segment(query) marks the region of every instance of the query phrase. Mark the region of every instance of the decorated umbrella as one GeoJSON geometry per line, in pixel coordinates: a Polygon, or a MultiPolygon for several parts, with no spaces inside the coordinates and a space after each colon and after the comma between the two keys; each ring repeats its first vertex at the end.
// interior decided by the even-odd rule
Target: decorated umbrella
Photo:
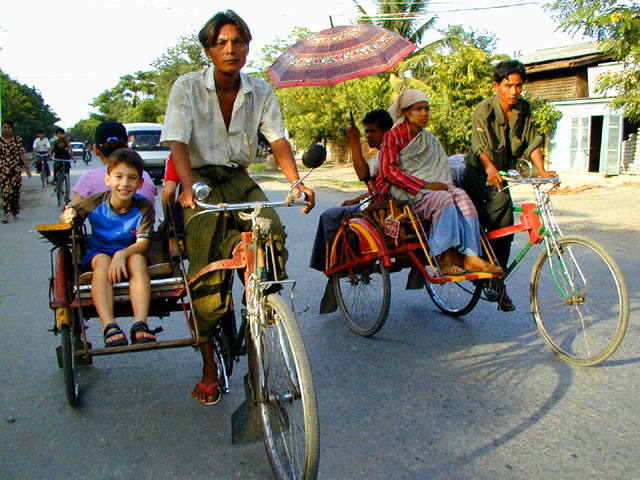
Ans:
{"type": "Polygon", "coordinates": [[[285,50],[267,72],[276,88],[307,86],[333,85],[353,79],[390,70],[404,58],[417,48],[414,44],[398,34],[372,24],[359,24],[352,26],[339,26],[312,34],[285,50]]]}

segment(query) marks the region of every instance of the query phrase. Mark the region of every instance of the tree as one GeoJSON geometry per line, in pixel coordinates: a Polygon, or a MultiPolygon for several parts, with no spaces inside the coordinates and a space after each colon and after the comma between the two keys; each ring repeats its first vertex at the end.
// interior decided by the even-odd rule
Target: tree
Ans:
{"type": "Polygon", "coordinates": [[[87,140],[93,144],[95,137],[95,131],[98,126],[106,120],[106,118],[95,114],[91,114],[89,119],[84,119],[76,123],[73,128],[69,131],[69,135],[77,141],[83,141],[87,140]]]}
{"type": "Polygon", "coordinates": [[[157,121],[161,123],[164,119],[164,114],[171,89],[176,79],[180,76],[186,73],[203,69],[208,65],[208,60],[200,43],[196,35],[180,37],[178,43],[150,64],[154,67],[154,78],[155,86],[154,93],[155,107],[160,113],[157,121]]]}
{"type": "Polygon", "coordinates": [[[369,15],[357,0],[353,0],[361,15],[358,20],[359,23],[372,23],[396,33],[406,38],[420,48],[413,52],[393,69],[394,74],[399,75],[410,71],[413,76],[420,76],[424,73],[423,68],[428,64],[435,49],[447,43],[448,38],[446,37],[421,47],[425,33],[430,29],[434,28],[437,16],[433,15],[424,22],[423,18],[427,15],[429,0],[410,0],[406,1],[386,0],[376,0],[377,6],[377,14],[369,15]]]}
{"type": "Polygon", "coordinates": [[[127,123],[132,122],[155,122],[162,123],[171,88],[176,79],[184,73],[201,69],[207,64],[203,49],[196,36],[180,37],[178,44],[171,48],[152,63],[154,70],[148,71],[140,71],[121,77],[119,83],[113,88],[102,93],[94,99],[92,106],[96,107],[105,120],[127,123]]]}
{"type": "Polygon", "coordinates": [[[640,6],[636,1],[622,0],[554,0],[544,7],[553,12],[553,16],[559,23],[562,30],[573,34],[581,32],[602,42],[601,45],[608,51],[613,53],[616,59],[622,62],[624,67],[620,72],[607,74],[597,80],[597,91],[604,91],[614,87],[619,93],[610,104],[612,108],[622,110],[625,116],[634,121],[640,121],[640,6]]]}
{"type": "Polygon", "coordinates": [[[38,130],[43,129],[47,136],[52,136],[55,130],[55,124],[59,119],[51,109],[49,105],[45,103],[40,93],[34,88],[19,83],[0,70],[0,80],[2,87],[2,120],[9,119],[14,122],[14,134],[20,136],[25,143],[27,151],[31,151],[31,144],[38,130]]]}

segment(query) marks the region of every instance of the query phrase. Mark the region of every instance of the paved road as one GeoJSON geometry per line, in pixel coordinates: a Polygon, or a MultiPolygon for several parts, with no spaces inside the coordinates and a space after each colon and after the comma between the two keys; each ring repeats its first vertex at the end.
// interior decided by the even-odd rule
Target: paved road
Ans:
{"type": "MultiPolygon", "coordinates": [[[[637,232],[591,233],[616,255],[629,282],[632,304],[629,330],[619,351],[602,366],[586,369],[571,367],[556,359],[539,338],[527,309],[528,265],[517,273],[511,293],[519,309],[511,314],[497,312],[492,304],[482,303],[460,322],[439,314],[423,292],[404,292],[405,274],[393,274],[392,310],[386,325],[372,340],[351,334],[338,313],[320,316],[316,313],[325,282],[323,275],[306,267],[318,213],[347,196],[327,189],[319,189],[319,207],[305,219],[296,208],[281,211],[289,236],[289,274],[298,280],[295,303],[300,310],[309,305],[311,309],[298,315],[313,367],[320,411],[321,439],[320,479],[435,479],[640,478],[640,458],[637,447],[640,416],[637,398],[640,391],[639,358],[640,261],[628,245],[638,245],[637,232]]],[[[35,179],[25,181],[23,219],[0,227],[2,246],[0,296],[0,479],[64,478],[75,479],[232,479],[273,478],[262,443],[234,446],[230,444],[230,415],[242,400],[242,363],[232,379],[234,390],[215,408],[201,407],[188,394],[197,380],[201,362],[191,348],[96,358],[81,374],[82,404],[76,409],[67,406],[53,350],[60,340],[48,331],[54,319],[47,305],[50,248],[35,233],[35,224],[51,222],[58,214],[50,189],[42,190],[35,179]]],[[[162,321],[164,339],[185,334],[184,320],[177,315],[162,321]]],[[[98,321],[90,320],[89,338],[100,345],[98,321]]]]}

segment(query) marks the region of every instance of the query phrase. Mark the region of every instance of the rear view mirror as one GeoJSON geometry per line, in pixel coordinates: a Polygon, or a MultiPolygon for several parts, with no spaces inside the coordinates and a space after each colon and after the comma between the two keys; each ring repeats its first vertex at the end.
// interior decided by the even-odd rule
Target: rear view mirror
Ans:
{"type": "Polygon", "coordinates": [[[327,153],[325,147],[319,144],[314,144],[306,150],[302,157],[302,161],[305,166],[310,169],[316,168],[323,164],[326,158],[327,153]]]}

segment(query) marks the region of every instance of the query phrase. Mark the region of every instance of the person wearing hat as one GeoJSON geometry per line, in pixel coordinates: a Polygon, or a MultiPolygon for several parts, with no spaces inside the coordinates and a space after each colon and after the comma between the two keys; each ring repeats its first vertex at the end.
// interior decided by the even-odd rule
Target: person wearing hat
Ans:
{"type": "MultiPolygon", "coordinates": [[[[195,182],[204,182],[213,191],[206,201],[212,203],[236,203],[266,200],[266,195],[244,170],[256,157],[259,131],[269,142],[277,163],[291,185],[300,179],[290,144],[286,138],[282,115],[272,87],[263,80],[241,72],[246,62],[252,37],[247,24],[234,11],[228,10],[214,15],[199,32],[199,39],[206,55],[212,62],[212,66],[180,76],[172,87],[167,106],[161,141],[170,146],[173,162],[182,190],[180,201],[184,209],[185,224],[195,213],[192,186],[195,182]]],[[[229,219],[224,215],[200,217],[191,223],[186,233],[186,241],[189,254],[189,278],[213,261],[229,257],[242,231],[250,230],[250,223],[231,211],[233,227],[227,228],[229,219]]],[[[226,272],[215,272],[191,291],[200,333],[208,336],[223,317],[233,315],[231,289],[233,277],[226,272]]],[[[201,380],[192,391],[192,396],[202,404],[213,405],[221,399],[217,368],[213,353],[213,342],[211,338],[201,348],[203,367],[201,380]]],[[[260,215],[270,219],[275,241],[276,260],[279,278],[286,278],[284,267],[287,257],[284,227],[274,209],[263,209],[260,215]]],[[[295,189],[306,194],[308,205],[302,210],[306,214],[315,204],[313,191],[300,182],[295,189]]]]}
{"type": "MultiPolygon", "coordinates": [[[[115,151],[122,148],[128,148],[127,139],[127,133],[125,128],[121,123],[115,122],[104,122],[97,127],[95,134],[95,152],[103,163],[102,167],[87,172],[81,176],[74,186],[72,191],[73,193],[70,204],[73,205],[87,197],[96,193],[106,192],[109,188],[105,182],[105,175],[107,172],[107,167],[108,157],[115,151]]],[[[143,170],[142,177],[142,184],[136,194],[144,197],[154,203],[157,195],[157,189],[153,181],[147,172],[143,170]]]]}
{"type": "Polygon", "coordinates": [[[394,121],[394,127],[385,135],[379,156],[380,170],[376,182],[381,192],[390,192],[395,199],[412,201],[419,216],[431,223],[429,238],[430,254],[438,259],[439,267],[443,275],[459,275],[466,271],[500,273],[502,269],[479,258],[481,251],[480,229],[476,209],[465,191],[454,186],[447,155],[437,138],[425,129],[430,115],[430,106],[428,98],[422,91],[411,89],[403,91],[388,110],[394,121]]]}

